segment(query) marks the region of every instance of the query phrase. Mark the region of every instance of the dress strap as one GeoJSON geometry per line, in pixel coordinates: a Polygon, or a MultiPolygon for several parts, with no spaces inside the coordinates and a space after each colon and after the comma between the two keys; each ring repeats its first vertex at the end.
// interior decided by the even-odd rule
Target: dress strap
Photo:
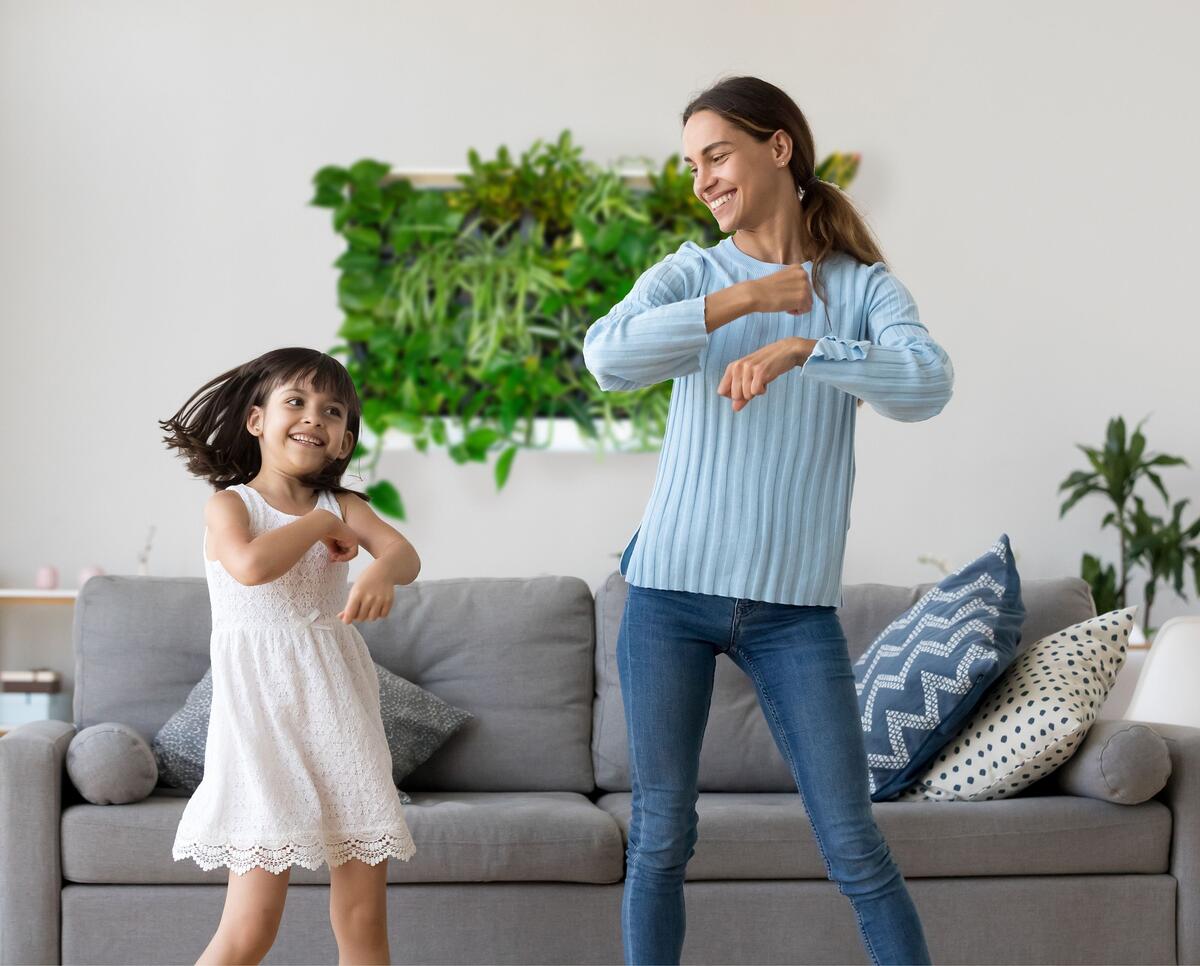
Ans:
{"type": "Polygon", "coordinates": [[[341,511],[341,507],[336,495],[332,491],[322,490],[318,496],[317,506],[325,508],[336,515],[339,519],[343,519],[343,515],[341,511]]]}
{"type": "Polygon", "coordinates": [[[245,505],[249,519],[252,533],[258,533],[266,524],[267,516],[265,510],[267,506],[265,499],[252,488],[245,484],[233,484],[226,489],[236,492],[245,505]]]}
{"type": "Polygon", "coordinates": [[[233,484],[225,489],[237,493],[246,506],[252,517],[254,512],[254,497],[247,491],[251,489],[244,484],[233,484]]]}

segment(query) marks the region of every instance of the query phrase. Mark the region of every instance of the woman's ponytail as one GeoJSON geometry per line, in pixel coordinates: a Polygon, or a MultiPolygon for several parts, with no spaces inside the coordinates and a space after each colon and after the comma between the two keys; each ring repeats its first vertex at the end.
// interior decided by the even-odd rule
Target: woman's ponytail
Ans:
{"type": "Polygon", "coordinates": [[[814,286],[823,301],[824,295],[820,281],[820,269],[826,258],[836,251],[841,251],[868,265],[885,261],[876,241],[862,216],[849,198],[837,184],[820,180],[814,176],[802,196],[801,204],[806,231],[817,247],[813,260],[814,286]]]}

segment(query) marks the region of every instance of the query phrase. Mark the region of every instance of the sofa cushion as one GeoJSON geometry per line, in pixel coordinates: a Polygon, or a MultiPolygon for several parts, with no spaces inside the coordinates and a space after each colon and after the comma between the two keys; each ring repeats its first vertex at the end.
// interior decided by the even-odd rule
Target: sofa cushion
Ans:
{"type": "MultiPolygon", "coordinates": [[[[1171,811],[1159,801],[1130,807],[1073,796],[1030,796],[1001,802],[939,804],[888,802],[872,805],[874,817],[904,877],[1124,873],[1159,873],[1167,871],[1172,825],[1171,811]]],[[[799,795],[770,793],[701,793],[698,799],[699,835],[695,853],[687,868],[688,880],[826,878],[826,870],[799,795]]],[[[600,797],[597,804],[615,817],[627,839],[631,809],[630,793],[612,793],[600,797]]]]}
{"type": "MultiPolygon", "coordinates": [[[[712,706],[701,753],[699,785],[705,791],[787,791],[795,788],[791,776],[776,747],[758,705],[753,685],[732,662],[723,656],[717,660],[712,706]]],[[[630,790],[626,730],[615,656],[616,642],[627,591],[626,580],[616,571],[596,590],[595,704],[592,749],[597,785],[604,790],[626,791],[630,790]]],[[[892,620],[916,603],[935,584],[929,583],[907,588],[875,584],[845,585],[844,606],[837,612],[847,638],[850,657],[855,660],[892,620]]],[[[1077,578],[1023,580],[1022,593],[1026,614],[1022,629],[1023,640],[1031,641],[1095,614],[1087,582],[1077,578]]]]}
{"type": "MultiPolygon", "coordinates": [[[[410,862],[389,860],[388,882],[553,881],[599,883],[617,882],[623,874],[623,839],[615,820],[581,794],[565,792],[517,793],[413,793],[413,804],[403,810],[417,847],[410,862]]],[[[156,794],[136,804],[118,806],[72,805],[62,815],[62,865],[65,880],[81,883],[189,883],[226,882],[229,869],[219,868],[204,872],[193,860],[172,861],[172,846],[186,800],[156,794]]],[[[329,883],[328,867],[315,870],[293,867],[290,880],[297,883],[329,883]]]]}
{"type": "Polygon", "coordinates": [[[893,620],[854,663],[855,684],[868,762],[868,783],[873,801],[888,800],[906,788],[974,711],[981,697],[1014,659],[1021,638],[1020,629],[1024,616],[1020,580],[1007,535],[1002,535],[984,554],[947,576],[914,605],[893,620]]]}
{"type": "Polygon", "coordinates": [[[1123,665],[1135,609],[1128,608],[1082,621],[1050,635],[1025,648],[1013,664],[984,697],[975,714],[965,722],[914,785],[898,797],[907,799],[980,801],[1012,797],[1060,767],[1084,739],[1123,665]]]}
{"type": "MultiPolygon", "coordinates": [[[[443,788],[458,791],[553,790],[589,792],[594,786],[590,749],[593,685],[593,599],[585,582],[567,577],[422,581],[398,589],[388,618],[358,625],[376,663],[476,716],[438,752],[404,781],[406,790],[443,788]]],[[[184,702],[209,665],[210,608],[204,579],[100,576],[88,581],[81,590],[75,612],[76,681],[75,720],[80,728],[104,721],[127,722],[149,741],[184,702]]]]}

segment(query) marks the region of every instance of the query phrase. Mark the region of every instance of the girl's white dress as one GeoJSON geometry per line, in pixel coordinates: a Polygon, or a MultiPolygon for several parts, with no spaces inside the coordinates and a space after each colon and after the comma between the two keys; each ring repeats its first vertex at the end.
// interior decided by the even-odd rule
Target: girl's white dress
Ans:
{"type": "MultiPolygon", "coordinates": [[[[407,861],[415,851],[392,776],[392,764],[380,712],[378,675],[360,632],[336,618],[346,601],[348,563],[331,561],[324,543],[317,542],[288,572],[270,583],[247,587],[233,578],[219,562],[205,559],[212,614],[211,659],[213,693],[203,779],[184,809],[173,846],[173,859],[193,858],[205,871],[224,865],[240,875],[257,866],[277,874],[296,864],[314,870],[324,861],[332,868],[352,858],[374,865],[390,856],[407,861]]],[[[299,519],[270,506],[257,491],[243,484],[229,487],[247,504],[253,536],[299,519]]],[[[341,518],[339,503],[330,492],[321,492],[317,503],[341,518]]]]}

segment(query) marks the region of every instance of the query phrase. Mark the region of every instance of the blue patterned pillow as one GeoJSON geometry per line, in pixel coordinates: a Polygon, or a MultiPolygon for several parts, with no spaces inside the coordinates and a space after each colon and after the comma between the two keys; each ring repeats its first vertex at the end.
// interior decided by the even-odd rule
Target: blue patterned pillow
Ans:
{"type": "Polygon", "coordinates": [[[945,578],[884,630],[853,666],[867,754],[871,797],[874,802],[893,798],[913,783],[974,710],[985,692],[1013,662],[1020,642],[1020,630],[1025,614],[1018,575],[1007,535],[1002,535],[985,554],[945,578]]]}

